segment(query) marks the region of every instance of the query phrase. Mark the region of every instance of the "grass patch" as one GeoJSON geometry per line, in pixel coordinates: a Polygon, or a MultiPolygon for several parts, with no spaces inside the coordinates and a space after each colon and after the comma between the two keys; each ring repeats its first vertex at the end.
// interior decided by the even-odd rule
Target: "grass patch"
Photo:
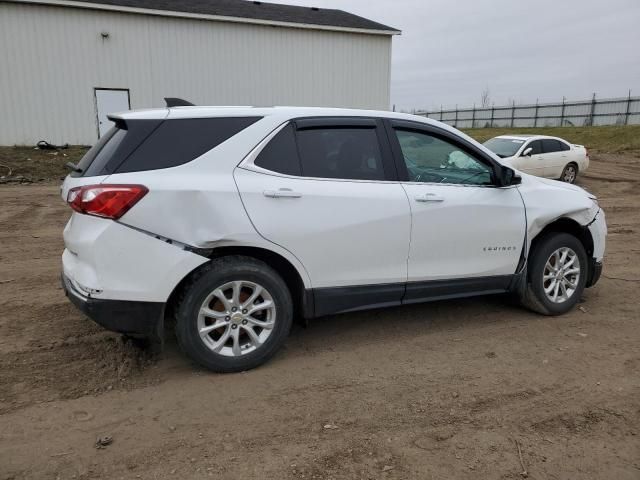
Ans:
{"type": "Polygon", "coordinates": [[[462,130],[478,141],[483,142],[498,135],[519,133],[524,134],[532,134],[556,136],[575,144],[581,144],[594,151],[601,153],[623,153],[640,152],[640,124],[630,126],[608,126],[586,127],[552,127],[530,128],[484,128],[468,129],[462,130]]]}
{"type": "Polygon", "coordinates": [[[66,149],[54,150],[43,150],[32,147],[0,147],[0,183],[25,183],[63,179],[70,171],[64,166],[68,162],[76,163],[87,152],[87,147],[73,146],[66,149]]]}

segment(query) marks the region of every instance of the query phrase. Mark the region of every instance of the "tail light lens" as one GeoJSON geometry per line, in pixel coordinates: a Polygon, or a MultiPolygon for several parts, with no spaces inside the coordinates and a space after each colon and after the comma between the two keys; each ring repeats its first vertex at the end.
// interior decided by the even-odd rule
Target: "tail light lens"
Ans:
{"type": "Polygon", "coordinates": [[[70,189],[67,196],[67,201],[72,209],[80,213],[101,217],[113,219],[118,219],[136,204],[148,191],[147,187],[140,185],[109,185],[101,184],[99,185],[89,185],[70,189]]]}

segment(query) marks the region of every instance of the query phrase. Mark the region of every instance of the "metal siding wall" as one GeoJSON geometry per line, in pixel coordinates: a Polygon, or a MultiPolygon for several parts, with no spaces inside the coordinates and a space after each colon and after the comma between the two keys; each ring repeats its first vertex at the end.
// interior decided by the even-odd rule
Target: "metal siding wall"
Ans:
{"type": "Polygon", "coordinates": [[[163,107],[165,96],[179,96],[203,105],[288,105],[327,106],[389,109],[391,38],[387,36],[355,34],[240,24],[30,5],[0,3],[0,144],[33,144],[42,138],[53,143],[93,144],[97,137],[94,88],[129,88],[132,108],[163,107]],[[109,38],[102,40],[100,33],[109,32],[109,38]]]}

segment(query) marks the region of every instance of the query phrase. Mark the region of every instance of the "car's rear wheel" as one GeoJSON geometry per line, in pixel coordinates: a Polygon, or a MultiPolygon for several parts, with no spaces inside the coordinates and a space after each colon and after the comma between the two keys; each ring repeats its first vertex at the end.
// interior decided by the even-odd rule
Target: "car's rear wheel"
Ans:
{"type": "Polygon", "coordinates": [[[217,372],[237,372],[257,367],[268,360],[284,342],[291,328],[293,312],[290,292],[281,277],[265,263],[249,257],[230,256],[215,259],[197,273],[187,284],[176,308],[176,333],[180,346],[189,357],[204,367],[217,372]]]}
{"type": "Polygon", "coordinates": [[[571,163],[566,165],[562,173],[560,180],[564,182],[572,184],[576,181],[578,173],[578,168],[575,163],[571,163]]]}
{"type": "Polygon", "coordinates": [[[529,259],[527,275],[527,283],[522,294],[522,301],[525,306],[539,313],[547,315],[559,315],[567,312],[578,303],[585,287],[587,276],[587,257],[583,244],[575,237],[565,233],[550,233],[539,239],[529,259]]]}

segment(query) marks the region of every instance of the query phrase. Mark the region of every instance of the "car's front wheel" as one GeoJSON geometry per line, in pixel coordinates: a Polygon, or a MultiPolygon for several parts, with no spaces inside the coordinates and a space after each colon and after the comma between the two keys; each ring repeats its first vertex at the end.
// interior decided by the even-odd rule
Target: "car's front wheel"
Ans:
{"type": "Polygon", "coordinates": [[[213,260],[189,281],[176,308],[176,333],[180,347],[192,360],[209,369],[218,372],[237,372],[257,367],[268,360],[284,342],[291,328],[293,312],[290,292],[281,277],[268,265],[256,259],[240,256],[229,256],[213,260]]]}
{"type": "Polygon", "coordinates": [[[525,306],[539,313],[547,315],[559,315],[567,312],[578,303],[585,287],[587,276],[587,256],[583,245],[576,237],[565,233],[549,233],[538,240],[529,258],[527,274],[527,283],[522,293],[522,301],[525,306]]]}

